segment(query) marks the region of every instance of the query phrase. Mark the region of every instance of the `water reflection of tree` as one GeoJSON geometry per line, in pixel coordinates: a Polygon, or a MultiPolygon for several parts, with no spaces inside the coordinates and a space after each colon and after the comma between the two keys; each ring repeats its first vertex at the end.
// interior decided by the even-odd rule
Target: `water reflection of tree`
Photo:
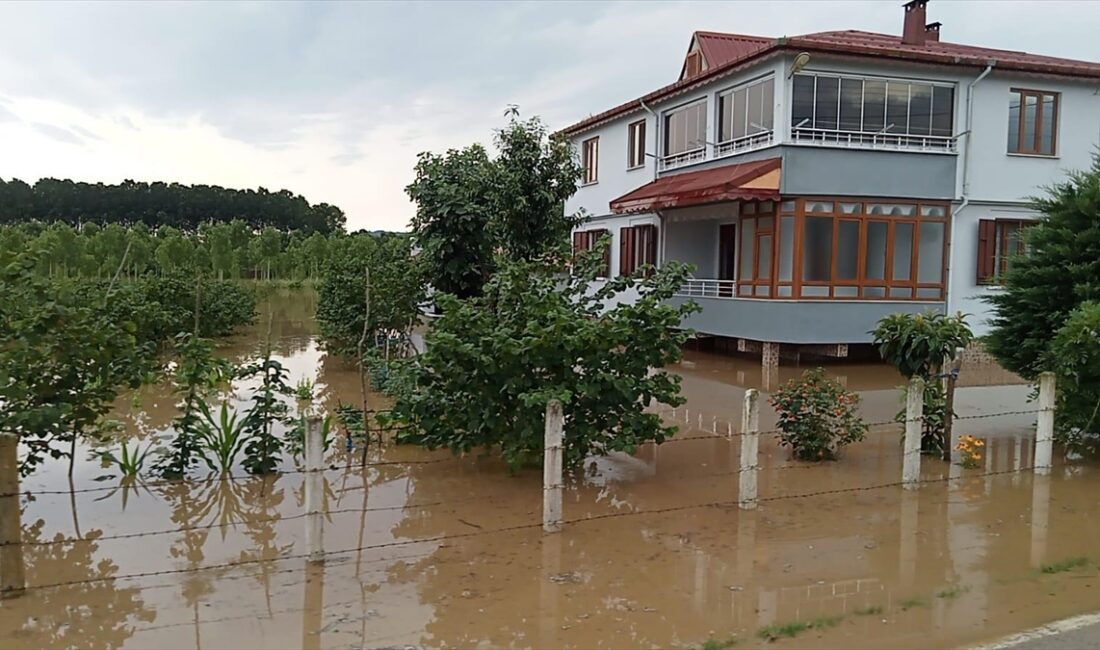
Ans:
{"type": "MultiPolygon", "coordinates": [[[[100,530],[90,530],[83,541],[67,543],[43,544],[45,520],[40,519],[22,530],[28,579],[31,585],[73,581],[78,583],[69,586],[37,590],[24,597],[38,599],[42,607],[36,607],[36,617],[26,616],[19,634],[29,641],[29,645],[41,647],[80,647],[119,648],[133,635],[135,622],[153,622],[157,614],[140,599],[140,588],[136,586],[120,588],[116,581],[108,579],[118,574],[120,567],[107,557],[96,558],[99,545],[94,541],[103,534],[100,530]]],[[[58,542],[66,537],[59,532],[52,539],[58,542]]]]}

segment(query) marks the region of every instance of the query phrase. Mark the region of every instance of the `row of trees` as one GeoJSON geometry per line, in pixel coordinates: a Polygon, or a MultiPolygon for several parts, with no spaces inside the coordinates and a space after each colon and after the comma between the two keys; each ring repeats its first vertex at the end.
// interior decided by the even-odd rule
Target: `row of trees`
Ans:
{"type": "Polygon", "coordinates": [[[169,226],[186,231],[194,231],[207,222],[224,222],[240,219],[254,229],[270,227],[286,232],[293,230],[327,233],[344,230],[346,217],[338,207],[324,203],[312,205],[303,197],[286,190],[271,192],[264,188],[239,190],[210,185],[187,185],[176,183],[124,181],[118,184],[89,183],[47,178],[30,185],[18,179],[0,180],[0,224],[18,223],[31,220],[66,223],[76,225],[87,223],[132,225],[142,223],[151,228],[169,226]]]}
{"type": "Polygon", "coordinates": [[[128,228],[116,223],[101,226],[87,222],[78,229],[68,224],[33,222],[0,227],[0,265],[5,265],[26,250],[39,253],[39,272],[54,278],[109,278],[121,268],[123,277],[132,278],[151,273],[160,275],[204,273],[220,279],[254,278],[258,279],[305,280],[319,278],[332,252],[346,245],[354,237],[339,231],[330,234],[295,232],[285,233],[271,226],[257,231],[244,221],[201,224],[195,231],[184,231],[171,226],[162,226],[153,231],[142,222],[128,228]]]}

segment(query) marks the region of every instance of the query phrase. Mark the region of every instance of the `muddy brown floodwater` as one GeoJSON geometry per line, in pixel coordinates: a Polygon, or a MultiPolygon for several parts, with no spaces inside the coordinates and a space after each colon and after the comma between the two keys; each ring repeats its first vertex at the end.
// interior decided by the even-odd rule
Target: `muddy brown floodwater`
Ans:
{"type": "MultiPolygon", "coordinates": [[[[1100,474],[1094,466],[1059,464],[1049,478],[1031,473],[1033,415],[962,419],[956,430],[988,440],[982,468],[968,470],[925,458],[921,489],[903,492],[898,428],[881,426],[831,464],[793,463],[771,435],[761,439],[760,507],[753,512],[736,509],[739,440],[723,435],[738,423],[744,388],[760,385],[758,361],[689,352],[677,370],[683,377],[687,406],[662,413],[689,440],[596,460],[567,485],[564,510],[568,522],[560,535],[541,534],[541,472],[510,474],[494,459],[387,445],[370,453],[371,468],[348,467],[359,452],[331,449],[326,476],[325,564],[311,567],[305,561],[302,476],[296,473],[263,479],[126,485],[93,459],[80,462],[71,496],[63,462],[55,463],[26,481],[22,515],[28,588],[24,597],[0,603],[0,645],[6,648],[73,647],[193,648],[526,647],[688,647],[738,638],[740,648],[768,644],[756,634],[769,625],[796,635],[774,642],[777,647],[918,648],[958,646],[1099,608],[1100,474]],[[1044,574],[1039,567],[1062,562],[1067,570],[1044,574]]],[[[316,343],[311,293],[275,294],[262,304],[261,324],[223,349],[237,359],[258,353],[270,313],[274,348],[292,376],[317,379],[324,403],[359,402],[354,370],[324,355],[316,343]]],[[[1031,409],[1027,388],[1002,371],[964,368],[972,385],[960,390],[956,409],[963,416],[1031,409]]],[[[862,395],[866,420],[888,420],[898,408],[898,375],[878,365],[840,364],[829,370],[862,395]]],[[[174,414],[171,395],[161,386],[121,401],[115,415],[135,438],[163,434],[174,414]]],[[[761,429],[772,429],[775,416],[764,408],[761,429]]],[[[801,369],[783,366],[783,380],[801,369]]]]}

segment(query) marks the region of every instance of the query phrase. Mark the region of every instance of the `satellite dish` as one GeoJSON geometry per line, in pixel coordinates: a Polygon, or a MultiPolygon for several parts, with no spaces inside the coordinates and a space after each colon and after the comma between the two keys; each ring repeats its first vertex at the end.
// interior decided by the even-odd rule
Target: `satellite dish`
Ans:
{"type": "Polygon", "coordinates": [[[792,76],[804,69],[809,62],[811,57],[808,52],[800,52],[795,58],[793,62],[790,75],[792,76]]]}

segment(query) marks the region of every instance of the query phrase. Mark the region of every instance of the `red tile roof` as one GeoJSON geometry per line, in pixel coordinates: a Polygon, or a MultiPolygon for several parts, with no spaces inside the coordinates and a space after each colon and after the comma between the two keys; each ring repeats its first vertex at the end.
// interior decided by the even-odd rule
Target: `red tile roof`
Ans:
{"type": "Polygon", "coordinates": [[[708,69],[700,75],[665,86],[644,96],[591,116],[564,129],[563,133],[572,134],[624,114],[640,110],[643,102],[650,103],[703,85],[715,78],[782,53],[807,51],[929,64],[977,68],[983,68],[991,61],[996,61],[995,69],[1047,75],[1100,79],[1100,63],[1082,61],[1030,54],[1026,52],[979,47],[939,41],[929,41],[922,45],[904,44],[899,36],[852,30],[813,33],[799,36],[768,39],[760,37],[710,32],[696,32],[708,63],[708,69]]]}
{"type": "Polygon", "coordinates": [[[694,36],[697,43],[709,68],[721,66],[733,61],[744,58],[753,53],[768,46],[773,42],[771,38],[714,32],[702,31],[696,31],[694,36]]]}
{"type": "Polygon", "coordinates": [[[742,199],[769,200],[779,200],[778,188],[752,186],[757,185],[768,185],[759,183],[744,187],[768,173],[780,169],[781,159],[777,157],[724,166],[698,171],[664,176],[611,201],[610,206],[613,213],[646,212],[675,207],[682,207],[742,199]]]}

